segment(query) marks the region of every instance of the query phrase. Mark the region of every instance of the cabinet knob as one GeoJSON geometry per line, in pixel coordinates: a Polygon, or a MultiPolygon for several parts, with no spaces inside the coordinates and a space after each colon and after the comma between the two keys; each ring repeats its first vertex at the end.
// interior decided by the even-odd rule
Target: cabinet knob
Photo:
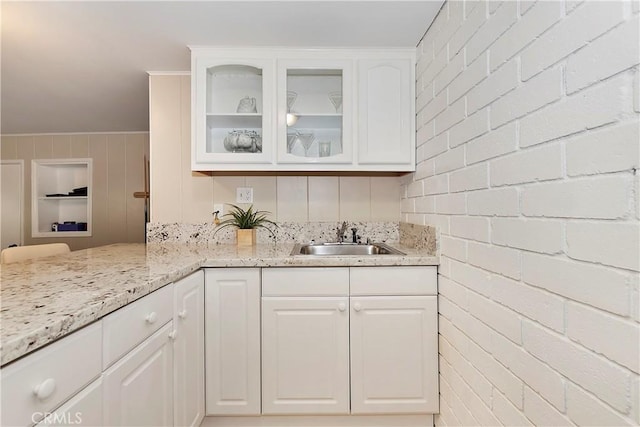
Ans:
{"type": "Polygon", "coordinates": [[[356,302],[357,303],[354,303],[353,307],[356,312],[360,312],[362,307],[360,303],[356,302]]]}
{"type": "Polygon", "coordinates": [[[145,317],[145,321],[150,324],[152,324],[156,322],[157,320],[157,316],[156,312],[151,312],[145,317]]]}
{"type": "Polygon", "coordinates": [[[56,388],[56,384],[54,378],[48,378],[34,388],[33,391],[34,395],[40,400],[44,400],[51,396],[54,392],[56,388]]]}
{"type": "Polygon", "coordinates": [[[187,317],[187,310],[183,310],[179,312],[178,315],[179,318],[184,319],[187,317]]]}
{"type": "Polygon", "coordinates": [[[338,304],[338,309],[340,312],[344,312],[346,309],[346,304],[343,302],[342,302],[338,304]]]}
{"type": "Polygon", "coordinates": [[[176,330],[172,330],[169,334],[170,335],[168,335],[171,340],[175,340],[177,336],[177,332],[176,330]]]}

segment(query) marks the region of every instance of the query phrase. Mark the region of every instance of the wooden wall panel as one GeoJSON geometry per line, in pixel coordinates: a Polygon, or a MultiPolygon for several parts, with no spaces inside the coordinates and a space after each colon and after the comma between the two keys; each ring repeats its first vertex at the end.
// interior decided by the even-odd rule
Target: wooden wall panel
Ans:
{"type": "Polygon", "coordinates": [[[0,159],[24,159],[25,177],[24,210],[25,214],[24,227],[25,244],[39,244],[55,242],[66,242],[74,250],[114,243],[135,242],[144,243],[144,200],[133,198],[133,191],[143,191],[144,187],[143,156],[149,154],[149,133],[134,133],[128,134],[117,133],[113,134],[67,134],[45,135],[6,135],[1,138],[0,159]],[[93,158],[92,237],[66,237],[62,234],[53,238],[31,238],[31,160],[42,158],[93,158]]]}
{"type": "Polygon", "coordinates": [[[128,242],[137,242],[144,241],[145,236],[144,223],[145,218],[144,207],[144,199],[140,198],[137,199],[133,197],[134,192],[140,192],[144,191],[144,180],[145,162],[148,157],[148,134],[136,134],[134,135],[127,135],[126,148],[126,186],[124,194],[126,205],[126,233],[128,242]]]}
{"type": "Polygon", "coordinates": [[[150,129],[152,129],[150,142],[151,164],[151,208],[152,222],[177,222],[182,221],[181,168],[182,107],[182,88],[180,76],[153,76],[150,80],[150,129]]]}
{"type": "Polygon", "coordinates": [[[52,158],[71,158],[70,139],[71,139],[70,135],[54,135],[52,139],[52,158]]]}
{"type": "Polygon", "coordinates": [[[181,113],[180,125],[181,129],[180,145],[181,147],[181,208],[182,210],[180,222],[197,223],[210,221],[212,217],[214,193],[213,192],[213,177],[205,173],[195,172],[191,172],[191,115],[190,76],[180,76],[181,99],[180,97],[181,113]]]}
{"type": "Polygon", "coordinates": [[[18,158],[17,147],[17,136],[2,136],[0,139],[0,158],[7,160],[13,160],[18,158]]]}
{"type": "Polygon", "coordinates": [[[108,135],[107,142],[108,175],[107,180],[108,184],[107,199],[107,218],[109,231],[115,234],[116,241],[127,242],[127,233],[126,218],[127,218],[126,205],[126,136],[122,134],[108,135]]]}

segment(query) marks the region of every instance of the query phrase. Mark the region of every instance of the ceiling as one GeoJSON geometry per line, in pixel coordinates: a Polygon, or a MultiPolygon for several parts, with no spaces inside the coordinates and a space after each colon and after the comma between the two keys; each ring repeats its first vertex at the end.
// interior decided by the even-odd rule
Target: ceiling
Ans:
{"type": "Polygon", "coordinates": [[[148,71],[188,71],[190,67],[189,45],[234,46],[356,47],[415,47],[445,0],[381,1],[242,1],[5,1],[1,2],[1,77],[0,132],[4,134],[135,131],[148,131],[148,71]]]}

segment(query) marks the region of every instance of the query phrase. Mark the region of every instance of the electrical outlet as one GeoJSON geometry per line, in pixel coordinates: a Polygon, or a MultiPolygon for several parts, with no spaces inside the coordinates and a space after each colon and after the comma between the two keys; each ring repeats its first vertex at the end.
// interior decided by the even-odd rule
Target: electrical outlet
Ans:
{"type": "Polygon", "coordinates": [[[251,187],[238,187],[237,189],[236,200],[237,203],[253,203],[253,188],[251,187]]]}
{"type": "Polygon", "coordinates": [[[214,204],[213,207],[213,212],[218,211],[218,218],[221,218],[224,214],[224,204],[214,204]]]}

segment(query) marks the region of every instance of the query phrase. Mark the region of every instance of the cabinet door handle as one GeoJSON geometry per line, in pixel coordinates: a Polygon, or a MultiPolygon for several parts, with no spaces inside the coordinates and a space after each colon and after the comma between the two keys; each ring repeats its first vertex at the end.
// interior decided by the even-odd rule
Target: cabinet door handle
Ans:
{"type": "Polygon", "coordinates": [[[170,335],[168,335],[171,340],[175,340],[177,336],[177,332],[176,330],[172,330],[169,334],[170,335]]]}
{"type": "Polygon", "coordinates": [[[354,303],[353,307],[356,312],[360,312],[362,307],[360,303],[356,302],[357,303],[354,303]]]}
{"type": "Polygon", "coordinates": [[[156,322],[157,320],[157,316],[156,312],[151,312],[145,317],[145,321],[150,324],[152,324],[156,322]]]}
{"type": "Polygon", "coordinates": [[[338,309],[340,312],[344,312],[346,309],[346,304],[343,302],[342,302],[338,304],[338,309]]]}
{"type": "Polygon", "coordinates": [[[179,318],[184,319],[187,317],[187,310],[183,310],[179,312],[178,315],[179,318]]]}
{"type": "Polygon", "coordinates": [[[56,388],[56,384],[54,378],[48,378],[34,388],[33,391],[34,395],[40,400],[44,400],[51,396],[54,392],[56,388]]]}

